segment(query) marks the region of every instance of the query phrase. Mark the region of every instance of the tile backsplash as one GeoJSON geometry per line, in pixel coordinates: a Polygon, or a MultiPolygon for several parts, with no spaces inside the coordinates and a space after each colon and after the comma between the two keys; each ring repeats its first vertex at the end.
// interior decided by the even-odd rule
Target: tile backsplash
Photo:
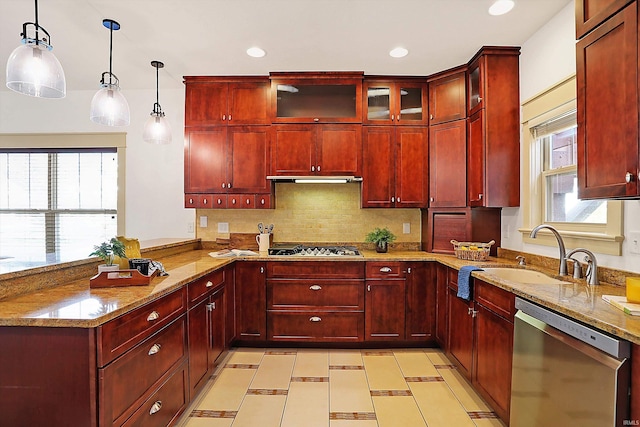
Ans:
{"type": "Polygon", "coordinates": [[[196,213],[196,236],[204,241],[214,241],[218,238],[229,238],[229,233],[219,233],[217,224],[221,222],[229,224],[229,232],[234,233],[258,233],[257,223],[274,224],[274,242],[319,242],[352,243],[363,242],[367,233],[377,227],[388,227],[397,237],[396,243],[419,243],[421,235],[420,209],[362,209],[360,198],[361,183],[337,184],[309,184],[277,183],[276,188],[276,209],[265,210],[257,209],[253,210],[229,209],[222,210],[208,209],[198,209],[196,213]],[[206,216],[208,225],[205,229],[200,227],[200,216],[206,216]],[[410,234],[403,234],[403,223],[410,223],[410,234]]]}

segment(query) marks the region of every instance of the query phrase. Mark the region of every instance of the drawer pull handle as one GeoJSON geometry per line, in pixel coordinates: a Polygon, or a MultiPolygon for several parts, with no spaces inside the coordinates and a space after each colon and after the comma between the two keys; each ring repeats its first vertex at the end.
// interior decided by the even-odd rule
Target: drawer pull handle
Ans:
{"type": "Polygon", "coordinates": [[[214,310],[216,310],[216,303],[214,302],[206,305],[207,310],[210,312],[214,310]]]}
{"type": "Polygon", "coordinates": [[[314,291],[318,291],[322,289],[321,286],[317,285],[311,285],[309,289],[314,291]]]}
{"type": "Polygon", "coordinates": [[[149,356],[153,355],[159,352],[161,348],[161,345],[159,344],[155,344],[149,349],[148,354],[149,356]]]}
{"type": "Polygon", "coordinates": [[[389,267],[381,267],[379,271],[384,273],[388,273],[392,272],[392,269],[389,267]]]}
{"type": "Polygon", "coordinates": [[[157,320],[160,316],[158,312],[154,311],[153,311],[148,315],[147,320],[148,321],[152,321],[157,320]]]}
{"type": "Polygon", "coordinates": [[[213,286],[213,283],[211,281],[207,281],[206,286],[208,288],[213,286]]]}
{"type": "Polygon", "coordinates": [[[314,322],[319,322],[323,319],[320,318],[322,317],[314,316],[310,318],[309,321],[314,322]]]}
{"type": "Polygon", "coordinates": [[[159,412],[162,407],[162,402],[160,401],[156,401],[152,406],[149,412],[150,415],[152,415],[158,412],[159,412]]]}

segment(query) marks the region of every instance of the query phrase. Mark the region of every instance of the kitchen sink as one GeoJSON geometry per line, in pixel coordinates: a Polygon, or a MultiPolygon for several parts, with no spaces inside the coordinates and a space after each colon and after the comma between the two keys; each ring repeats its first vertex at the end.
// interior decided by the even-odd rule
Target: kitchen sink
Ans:
{"type": "Polygon", "coordinates": [[[569,283],[559,280],[537,271],[518,268],[498,267],[493,268],[484,268],[483,272],[503,280],[516,283],[537,284],[558,284],[569,283]]]}

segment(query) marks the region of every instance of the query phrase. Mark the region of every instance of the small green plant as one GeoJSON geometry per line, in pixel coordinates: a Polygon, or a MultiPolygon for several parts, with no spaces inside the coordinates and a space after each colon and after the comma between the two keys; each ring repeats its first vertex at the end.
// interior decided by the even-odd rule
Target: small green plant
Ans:
{"type": "Polygon", "coordinates": [[[110,266],[113,265],[114,256],[125,257],[125,245],[115,237],[108,241],[104,242],[99,245],[94,246],[94,251],[88,256],[97,256],[104,260],[106,264],[110,266]]]}
{"type": "Polygon", "coordinates": [[[389,230],[385,227],[386,228],[376,228],[371,232],[367,234],[365,241],[374,243],[379,244],[383,242],[388,243],[393,242],[397,237],[389,230]]]}

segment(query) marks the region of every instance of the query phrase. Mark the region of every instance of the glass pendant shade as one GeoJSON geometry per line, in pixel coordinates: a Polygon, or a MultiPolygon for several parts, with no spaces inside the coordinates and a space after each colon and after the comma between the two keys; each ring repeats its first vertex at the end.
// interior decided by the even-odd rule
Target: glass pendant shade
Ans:
{"type": "Polygon", "coordinates": [[[157,144],[169,144],[172,140],[172,135],[171,128],[163,113],[160,114],[152,113],[146,122],[143,133],[143,139],[147,142],[157,144]]]}
{"type": "Polygon", "coordinates": [[[108,126],[126,126],[130,124],[130,109],[127,101],[120,91],[118,84],[103,84],[100,90],[94,96],[91,103],[90,118],[92,122],[108,126]]]}

